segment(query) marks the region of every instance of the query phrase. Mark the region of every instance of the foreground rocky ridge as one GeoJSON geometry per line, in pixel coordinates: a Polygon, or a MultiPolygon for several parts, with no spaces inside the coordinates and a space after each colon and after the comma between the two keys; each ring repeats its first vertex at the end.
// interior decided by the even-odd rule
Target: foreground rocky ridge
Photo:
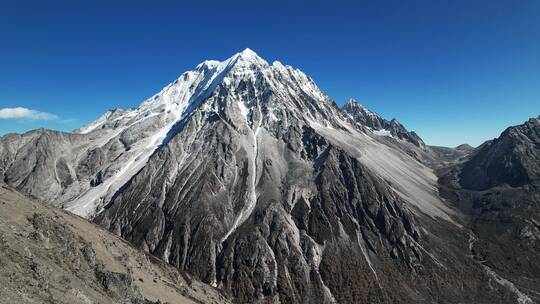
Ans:
{"type": "Polygon", "coordinates": [[[175,303],[181,304],[194,303],[228,303],[227,299],[211,287],[197,282],[187,275],[156,259],[137,250],[119,238],[80,218],[28,198],[0,183],[0,296],[2,303],[115,303],[134,304],[175,303]]]}

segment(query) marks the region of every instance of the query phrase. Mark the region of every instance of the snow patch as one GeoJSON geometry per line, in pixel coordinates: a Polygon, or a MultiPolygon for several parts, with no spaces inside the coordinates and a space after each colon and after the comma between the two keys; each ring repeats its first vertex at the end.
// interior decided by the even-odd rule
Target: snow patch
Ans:
{"type": "Polygon", "coordinates": [[[392,137],[392,135],[390,131],[385,129],[381,129],[379,130],[374,130],[373,132],[375,135],[382,136],[392,137]]]}
{"type": "MultiPolygon", "coordinates": [[[[221,240],[218,248],[221,252],[223,242],[240,226],[247,220],[255,208],[258,197],[256,186],[258,171],[257,165],[258,157],[258,144],[259,132],[261,128],[261,112],[258,105],[254,107],[256,108],[259,114],[259,118],[257,126],[252,129],[252,152],[250,161],[252,170],[250,177],[250,182],[249,195],[244,206],[235,220],[232,227],[228,231],[221,240]]],[[[245,120],[246,125],[249,126],[247,109],[243,103],[239,100],[238,104],[245,120]]]]}

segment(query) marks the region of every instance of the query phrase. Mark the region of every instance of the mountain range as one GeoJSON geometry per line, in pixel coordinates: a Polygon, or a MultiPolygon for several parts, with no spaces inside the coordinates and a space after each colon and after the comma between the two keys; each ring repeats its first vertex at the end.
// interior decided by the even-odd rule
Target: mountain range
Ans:
{"type": "Polygon", "coordinates": [[[91,123],[70,133],[42,129],[20,134],[7,134],[0,139],[0,178],[7,186],[50,205],[86,218],[139,248],[224,293],[231,301],[241,303],[534,303],[540,299],[540,187],[540,118],[533,118],[522,125],[508,128],[500,137],[475,148],[465,145],[454,148],[429,146],[395,119],[387,120],[351,99],[341,108],[316,86],[313,80],[301,71],[277,61],[270,64],[248,48],[224,61],[204,61],[134,109],[112,109],[91,123]]]}

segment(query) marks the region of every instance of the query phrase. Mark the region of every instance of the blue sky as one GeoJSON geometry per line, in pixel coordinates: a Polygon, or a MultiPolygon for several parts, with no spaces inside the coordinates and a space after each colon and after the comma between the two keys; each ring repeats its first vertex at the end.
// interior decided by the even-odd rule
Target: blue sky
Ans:
{"type": "Polygon", "coordinates": [[[135,106],[173,80],[205,59],[224,59],[248,46],[268,61],[278,60],[301,69],[313,78],[323,90],[340,105],[352,97],[385,117],[398,119],[410,129],[417,131],[429,144],[453,146],[466,142],[475,145],[496,136],[508,126],[518,124],[540,113],[540,0],[508,1],[462,1],[458,0],[394,1],[63,1],[0,1],[0,134],[25,131],[40,127],[71,130],[93,119],[109,108],[135,106]],[[27,113],[1,109],[23,107],[35,112],[27,113]]]}

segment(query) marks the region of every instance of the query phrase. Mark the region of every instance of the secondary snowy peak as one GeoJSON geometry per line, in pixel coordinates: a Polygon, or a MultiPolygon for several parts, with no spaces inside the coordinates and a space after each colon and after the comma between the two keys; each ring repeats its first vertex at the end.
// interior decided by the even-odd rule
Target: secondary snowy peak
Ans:
{"type": "Polygon", "coordinates": [[[390,120],[390,121],[383,118],[377,113],[371,111],[353,99],[351,99],[342,107],[342,111],[350,117],[354,121],[359,124],[367,127],[373,130],[374,134],[381,136],[389,136],[408,141],[421,148],[425,148],[425,145],[421,138],[414,132],[409,132],[400,122],[395,119],[390,120]]]}
{"type": "Polygon", "coordinates": [[[349,99],[347,103],[343,106],[342,110],[350,116],[354,121],[370,128],[374,130],[380,130],[385,129],[389,126],[389,122],[383,118],[378,114],[369,110],[361,104],[354,99],[349,99]]]}
{"type": "Polygon", "coordinates": [[[352,112],[359,112],[363,113],[367,115],[376,116],[381,117],[377,113],[369,111],[366,107],[361,104],[356,100],[352,98],[350,98],[344,106],[344,109],[347,109],[351,111],[352,112]]]}

